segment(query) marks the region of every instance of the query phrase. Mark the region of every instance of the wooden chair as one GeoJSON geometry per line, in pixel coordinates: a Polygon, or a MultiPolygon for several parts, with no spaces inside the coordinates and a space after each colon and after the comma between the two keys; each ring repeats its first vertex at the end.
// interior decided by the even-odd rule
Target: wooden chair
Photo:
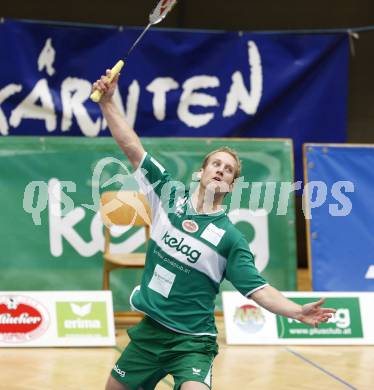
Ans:
{"type": "MultiPolygon", "coordinates": [[[[142,193],[131,191],[111,191],[105,192],[101,195],[100,213],[105,227],[105,235],[103,261],[103,282],[102,286],[103,290],[110,290],[110,272],[116,269],[125,269],[123,268],[136,269],[143,268],[145,264],[145,253],[131,253],[119,254],[110,252],[111,233],[110,230],[112,225],[131,226],[145,226],[146,244],[150,238],[151,212],[147,199],[142,193]]],[[[120,312],[116,312],[115,315],[116,322],[136,322],[138,319],[138,315],[129,315],[129,313],[120,312]]]]}

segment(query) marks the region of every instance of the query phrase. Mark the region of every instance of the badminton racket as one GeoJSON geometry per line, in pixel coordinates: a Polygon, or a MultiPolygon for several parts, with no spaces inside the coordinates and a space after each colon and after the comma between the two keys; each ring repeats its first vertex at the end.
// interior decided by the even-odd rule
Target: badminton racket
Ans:
{"type": "MultiPolygon", "coordinates": [[[[111,82],[114,78],[121,70],[124,66],[125,62],[130,54],[138,44],[151,26],[160,23],[167,15],[176,3],[177,0],[160,0],[149,16],[149,23],[142,32],[133,44],[124,57],[118,61],[110,71],[110,76],[107,81],[111,82]]],[[[91,100],[97,103],[99,102],[101,98],[103,93],[97,90],[90,95],[91,100]]]]}

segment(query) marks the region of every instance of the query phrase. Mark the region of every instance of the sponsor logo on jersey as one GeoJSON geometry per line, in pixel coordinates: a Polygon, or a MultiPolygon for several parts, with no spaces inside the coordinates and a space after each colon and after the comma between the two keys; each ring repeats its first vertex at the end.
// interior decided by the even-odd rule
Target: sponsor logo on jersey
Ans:
{"type": "Polygon", "coordinates": [[[215,246],[218,246],[222,238],[226,232],[224,229],[219,228],[213,224],[211,222],[206,228],[201,235],[201,237],[215,246]]]}
{"type": "Polygon", "coordinates": [[[4,342],[13,343],[20,343],[32,340],[37,338],[48,328],[49,322],[47,311],[40,303],[29,297],[19,296],[5,296],[0,298],[0,340],[4,342]]]}
{"type": "Polygon", "coordinates": [[[182,224],[183,229],[188,232],[190,233],[194,233],[198,231],[199,230],[199,226],[198,225],[195,221],[191,220],[184,220],[182,224]]]}
{"type": "Polygon", "coordinates": [[[193,375],[198,375],[198,377],[201,373],[201,369],[193,368],[192,367],[192,371],[193,375]]]}
{"type": "Polygon", "coordinates": [[[186,256],[188,261],[191,263],[196,263],[199,259],[201,255],[201,252],[192,249],[188,244],[184,243],[185,238],[178,239],[174,237],[172,237],[167,231],[162,238],[162,240],[165,244],[171,248],[175,248],[176,252],[180,252],[186,256]]]}
{"type": "Polygon", "coordinates": [[[157,264],[155,268],[154,273],[148,287],[157,292],[166,298],[168,298],[174,282],[176,275],[163,267],[161,265],[157,264]]]}

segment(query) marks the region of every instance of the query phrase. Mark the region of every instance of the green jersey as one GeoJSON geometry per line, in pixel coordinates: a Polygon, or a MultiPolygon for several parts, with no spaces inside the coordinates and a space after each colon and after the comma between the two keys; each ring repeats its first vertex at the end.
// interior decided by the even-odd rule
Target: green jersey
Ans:
{"type": "Polygon", "coordinates": [[[195,335],[208,335],[215,336],[217,332],[214,320],[215,299],[221,282],[225,278],[230,281],[239,292],[245,296],[249,296],[257,290],[267,285],[266,281],[260,276],[254,264],[254,259],[249,249],[247,241],[231,222],[223,211],[212,214],[199,214],[194,210],[187,194],[178,190],[178,186],[159,162],[146,153],[140,165],[134,174],[141,191],[144,192],[150,204],[152,212],[151,238],[147,246],[146,262],[141,285],[135,288],[130,298],[130,303],[133,309],[144,313],[164,326],[177,332],[195,335]]]}

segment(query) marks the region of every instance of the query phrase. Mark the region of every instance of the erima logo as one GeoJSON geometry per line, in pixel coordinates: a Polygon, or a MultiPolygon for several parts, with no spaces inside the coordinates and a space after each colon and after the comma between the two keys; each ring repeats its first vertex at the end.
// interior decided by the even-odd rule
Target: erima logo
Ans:
{"type": "MultiPolygon", "coordinates": [[[[94,319],[87,320],[79,318],[72,320],[64,320],[64,327],[68,329],[100,329],[102,326],[100,320],[92,320],[94,319]]],[[[85,317],[91,313],[92,309],[92,303],[88,303],[83,305],[79,305],[75,303],[70,303],[71,310],[76,316],[81,317],[85,317]]]]}
{"type": "Polygon", "coordinates": [[[192,367],[192,371],[193,375],[200,375],[201,371],[201,369],[193,368],[192,367]]]}
{"type": "Polygon", "coordinates": [[[119,365],[115,365],[114,370],[117,374],[123,378],[125,377],[126,373],[126,372],[122,370],[117,366],[119,365]]]}
{"type": "Polygon", "coordinates": [[[185,238],[181,238],[180,240],[176,239],[178,238],[172,237],[167,231],[162,238],[163,242],[171,248],[174,248],[179,252],[187,256],[187,260],[192,263],[196,263],[200,257],[202,253],[196,250],[191,250],[190,246],[186,244],[183,244],[185,238]]]}
{"type": "Polygon", "coordinates": [[[77,304],[73,303],[70,304],[72,312],[76,315],[80,317],[83,317],[91,313],[92,305],[92,303],[89,303],[81,306],[77,304]]]}

